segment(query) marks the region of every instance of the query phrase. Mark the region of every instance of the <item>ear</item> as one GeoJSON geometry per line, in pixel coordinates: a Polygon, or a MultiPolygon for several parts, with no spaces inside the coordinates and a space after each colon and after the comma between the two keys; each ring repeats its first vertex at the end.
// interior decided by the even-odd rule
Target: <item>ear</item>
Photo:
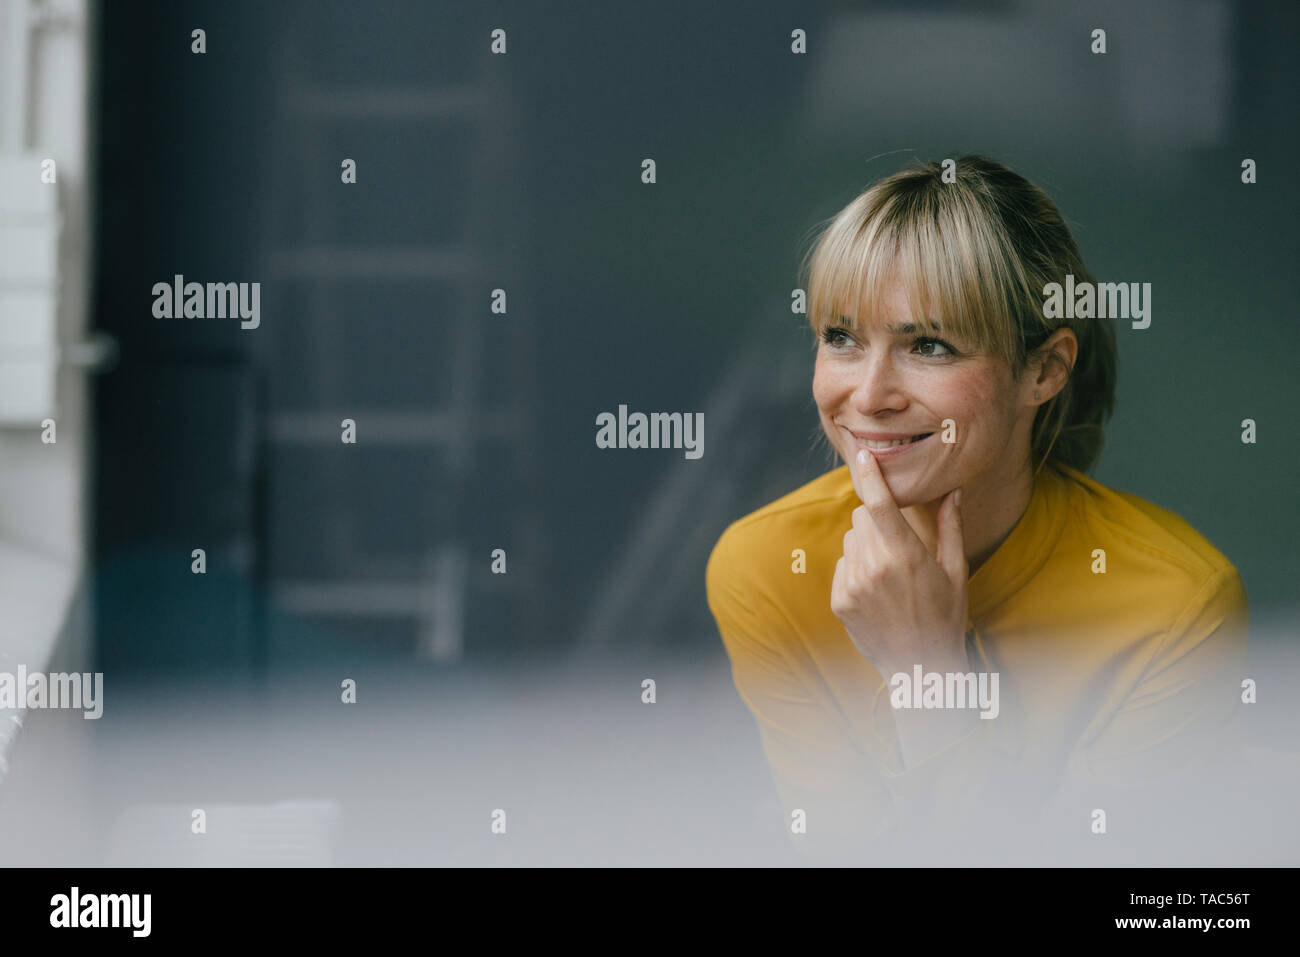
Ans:
{"type": "Polygon", "coordinates": [[[1045,403],[1063,389],[1075,364],[1078,354],[1078,341],[1074,331],[1064,326],[1057,329],[1036,351],[1037,358],[1031,368],[1030,391],[1034,398],[1034,404],[1045,403]]]}

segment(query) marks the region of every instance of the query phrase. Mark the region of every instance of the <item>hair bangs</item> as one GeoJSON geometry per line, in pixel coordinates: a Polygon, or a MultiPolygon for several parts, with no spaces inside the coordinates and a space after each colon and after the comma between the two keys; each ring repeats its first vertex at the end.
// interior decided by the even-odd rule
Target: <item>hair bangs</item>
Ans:
{"type": "Polygon", "coordinates": [[[918,334],[953,339],[969,352],[990,353],[1009,359],[1014,355],[1015,319],[1005,292],[1012,270],[1002,252],[998,236],[940,185],[937,191],[883,194],[878,186],[845,209],[826,232],[813,253],[809,277],[809,322],[818,337],[831,325],[857,331],[862,323],[874,324],[886,318],[885,299],[899,284],[908,305],[908,321],[918,334]]]}

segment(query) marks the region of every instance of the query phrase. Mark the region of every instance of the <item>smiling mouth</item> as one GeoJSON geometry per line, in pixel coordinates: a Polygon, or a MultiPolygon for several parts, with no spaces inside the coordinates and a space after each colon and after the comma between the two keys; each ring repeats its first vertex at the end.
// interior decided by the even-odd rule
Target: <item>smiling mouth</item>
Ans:
{"type": "Polygon", "coordinates": [[[877,449],[881,450],[891,448],[912,444],[933,434],[934,433],[922,433],[911,437],[894,440],[884,441],[868,440],[855,437],[857,441],[869,449],[877,449]]]}

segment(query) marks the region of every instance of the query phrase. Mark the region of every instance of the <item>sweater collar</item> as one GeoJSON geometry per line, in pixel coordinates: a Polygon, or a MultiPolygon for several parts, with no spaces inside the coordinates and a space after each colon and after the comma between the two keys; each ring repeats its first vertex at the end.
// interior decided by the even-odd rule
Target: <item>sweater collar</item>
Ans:
{"type": "Polygon", "coordinates": [[[1041,568],[1055,547],[1061,535],[1065,508],[1065,476],[1050,462],[1041,469],[1036,477],[1028,506],[1009,534],[992,554],[969,579],[968,592],[969,618],[976,622],[990,613],[1024,586],[1041,568]]]}

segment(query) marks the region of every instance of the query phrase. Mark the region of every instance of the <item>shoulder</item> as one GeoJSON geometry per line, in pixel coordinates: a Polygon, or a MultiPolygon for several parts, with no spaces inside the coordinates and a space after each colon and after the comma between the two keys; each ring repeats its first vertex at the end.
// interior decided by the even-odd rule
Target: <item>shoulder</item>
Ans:
{"type": "Polygon", "coordinates": [[[766,505],[734,521],[725,529],[712,549],[706,568],[706,581],[711,600],[725,588],[761,578],[767,569],[787,572],[792,551],[817,537],[838,529],[842,535],[844,510],[855,496],[847,467],[841,466],[813,480],[766,505]]]}
{"type": "Polygon", "coordinates": [[[1070,515],[1096,548],[1106,549],[1109,570],[1139,576],[1149,595],[1165,595],[1171,600],[1187,603],[1206,602],[1228,595],[1244,602],[1244,587],[1232,562],[1189,522],[1176,513],[1132,493],[1108,487],[1081,472],[1059,465],[1058,472],[1065,477],[1066,500],[1070,515]]]}

